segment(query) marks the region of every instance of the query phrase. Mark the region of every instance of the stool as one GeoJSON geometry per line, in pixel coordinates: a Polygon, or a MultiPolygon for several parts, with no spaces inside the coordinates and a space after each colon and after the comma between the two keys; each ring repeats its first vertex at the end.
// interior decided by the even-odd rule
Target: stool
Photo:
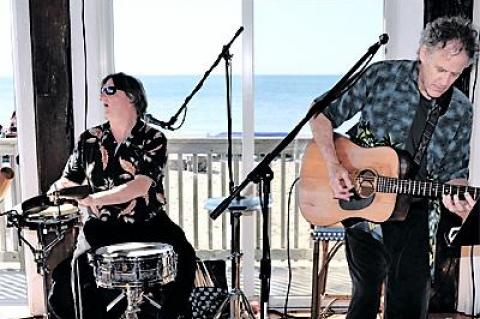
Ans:
{"type": "Polygon", "coordinates": [[[316,226],[312,225],[311,237],[314,242],[313,253],[312,285],[311,317],[311,319],[318,319],[321,306],[321,298],[325,296],[326,285],[329,263],[343,243],[345,236],[345,232],[343,226],[333,227],[316,226]],[[319,270],[319,257],[320,241],[322,245],[322,264],[319,270]],[[335,245],[334,245],[329,252],[329,241],[336,241],[335,245]]]}

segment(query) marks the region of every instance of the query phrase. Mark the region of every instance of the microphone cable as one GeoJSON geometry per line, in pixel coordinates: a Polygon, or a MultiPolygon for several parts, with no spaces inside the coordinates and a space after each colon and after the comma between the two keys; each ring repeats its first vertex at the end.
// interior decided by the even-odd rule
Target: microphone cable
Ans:
{"type": "Polygon", "coordinates": [[[475,305],[476,299],[475,301],[476,294],[475,279],[474,260],[474,245],[471,245],[470,248],[470,257],[469,255],[471,271],[472,289],[472,303],[471,318],[476,318],[478,314],[479,313],[475,314],[475,305]]]}
{"type": "Polygon", "coordinates": [[[84,130],[87,130],[88,120],[88,115],[89,111],[88,104],[88,76],[87,71],[88,73],[87,58],[86,36],[85,15],[85,0],[82,0],[82,11],[81,15],[82,29],[82,36],[84,60],[84,104],[85,102],[84,109],[84,130]]]}
{"type": "Polygon", "coordinates": [[[232,107],[231,103],[232,85],[232,64],[230,60],[231,56],[227,50],[225,58],[225,71],[226,93],[227,117],[227,132],[228,145],[227,156],[229,180],[229,190],[231,194],[234,190],[233,171],[232,163],[233,159],[233,143],[232,134],[233,130],[232,121],[232,107]]]}
{"type": "Polygon", "coordinates": [[[287,257],[288,271],[288,275],[287,290],[284,305],[283,314],[282,319],[294,318],[288,315],[288,305],[290,292],[291,288],[292,278],[292,268],[291,264],[290,245],[290,212],[291,200],[293,192],[295,185],[300,179],[298,176],[292,183],[289,190],[287,204],[287,242],[286,240],[287,246],[287,257]]]}
{"type": "MultiPolygon", "coordinates": [[[[474,245],[470,245],[470,254],[469,258],[471,270],[472,293],[472,301],[471,318],[473,318],[477,317],[480,313],[475,314],[475,306],[476,288],[474,264],[474,245]]],[[[474,105],[475,97],[475,90],[477,85],[478,73],[478,55],[474,64],[473,81],[471,96],[471,101],[472,105],[474,105]]]]}

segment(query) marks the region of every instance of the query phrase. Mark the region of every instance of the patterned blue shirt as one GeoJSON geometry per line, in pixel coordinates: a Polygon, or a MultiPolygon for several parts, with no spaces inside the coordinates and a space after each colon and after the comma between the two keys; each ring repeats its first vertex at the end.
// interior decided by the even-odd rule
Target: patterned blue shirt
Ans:
{"type": "MultiPolygon", "coordinates": [[[[329,105],[324,111],[324,115],[329,118],[335,128],[352,117],[359,111],[361,115],[361,121],[369,124],[375,139],[380,140],[387,138],[400,149],[405,149],[406,143],[415,114],[420,102],[420,93],[418,87],[418,71],[419,61],[398,60],[400,61],[383,61],[372,64],[350,90],[329,105]]],[[[468,178],[469,146],[473,114],[473,107],[467,97],[458,89],[454,87],[450,104],[444,114],[440,116],[438,123],[426,152],[427,166],[428,175],[442,182],[457,178],[468,178]]]]}

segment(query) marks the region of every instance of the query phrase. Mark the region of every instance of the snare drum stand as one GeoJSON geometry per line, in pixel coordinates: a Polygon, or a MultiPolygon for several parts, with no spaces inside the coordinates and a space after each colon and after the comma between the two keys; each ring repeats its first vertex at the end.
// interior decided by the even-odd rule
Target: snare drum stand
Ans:
{"type": "Polygon", "coordinates": [[[127,300],[127,307],[124,313],[121,318],[124,319],[138,319],[137,313],[141,311],[139,306],[141,303],[143,298],[147,300],[150,304],[154,306],[158,309],[161,309],[161,305],[159,304],[151,298],[144,294],[144,292],[142,288],[127,285],[126,288],[123,288],[124,291],[113,301],[109,305],[107,308],[107,312],[118,302],[126,296],[127,300]]]}
{"type": "Polygon", "coordinates": [[[124,313],[121,318],[124,319],[138,319],[137,313],[141,311],[139,306],[142,302],[142,298],[146,300],[152,305],[158,309],[161,310],[161,305],[144,293],[144,289],[141,287],[132,286],[127,284],[126,287],[122,288],[123,292],[112,301],[107,307],[107,313],[121,300],[126,297],[127,299],[127,307],[124,313]]]}
{"type": "Polygon", "coordinates": [[[234,200],[229,208],[231,215],[231,253],[229,258],[232,260],[231,268],[232,276],[232,287],[229,292],[228,295],[222,303],[214,317],[214,319],[218,319],[220,318],[225,307],[228,305],[230,306],[230,319],[250,318],[253,319],[256,317],[253,313],[248,300],[240,287],[240,263],[242,254],[240,251],[240,218],[242,215],[242,211],[248,210],[246,206],[234,206],[236,201],[234,200]]]}

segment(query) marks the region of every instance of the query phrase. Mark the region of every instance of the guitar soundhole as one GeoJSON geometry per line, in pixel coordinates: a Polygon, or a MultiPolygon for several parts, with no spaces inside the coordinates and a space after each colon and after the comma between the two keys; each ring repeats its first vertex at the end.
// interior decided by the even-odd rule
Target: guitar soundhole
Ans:
{"type": "Polygon", "coordinates": [[[370,169],[364,169],[359,172],[355,180],[355,188],[358,195],[362,198],[367,198],[373,196],[375,192],[376,186],[377,174],[374,170],[370,169]]]}

